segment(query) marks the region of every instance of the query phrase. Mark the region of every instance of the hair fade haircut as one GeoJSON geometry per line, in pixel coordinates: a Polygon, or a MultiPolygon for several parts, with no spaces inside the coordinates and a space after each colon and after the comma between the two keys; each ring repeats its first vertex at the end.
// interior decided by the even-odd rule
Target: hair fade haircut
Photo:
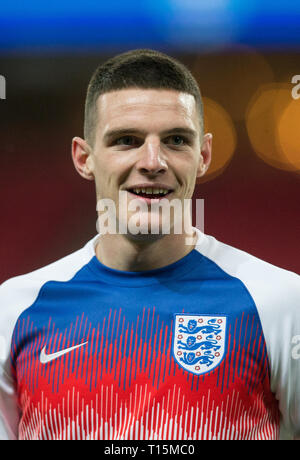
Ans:
{"type": "Polygon", "coordinates": [[[105,93],[119,90],[132,88],[153,89],[168,89],[186,93],[193,95],[198,109],[201,133],[202,138],[204,133],[203,120],[203,106],[202,99],[199,87],[195,79],[187,67],[172,57],[158,51],[147,49],[138,49],[120,54],[106,61],[97,68],[92,77],[88,86],[85,105],[84,136],[88,143],[93,146],[95,139],[95,129],[98,116],[96,103],[99,96],[105,93]]]}

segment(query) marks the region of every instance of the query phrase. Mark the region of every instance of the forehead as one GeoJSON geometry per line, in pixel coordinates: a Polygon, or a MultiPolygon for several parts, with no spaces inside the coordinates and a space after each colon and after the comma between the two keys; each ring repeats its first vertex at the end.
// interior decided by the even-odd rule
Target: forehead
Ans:
{"type": "Polygon", "coordinates": [[[158,124],[160,129],[170,124],[178,123],[185,126],[196,129],[198,117],[195,100],[194,96],[186,93],[171,90],[149,89],[124,89],[107,93],[100,95],[97,101],[98,121],[98,127],[104,131],[115,126],[119,126],[129,122],[135,126],[143,125],[146,123],[154,127],[158,124]]]}

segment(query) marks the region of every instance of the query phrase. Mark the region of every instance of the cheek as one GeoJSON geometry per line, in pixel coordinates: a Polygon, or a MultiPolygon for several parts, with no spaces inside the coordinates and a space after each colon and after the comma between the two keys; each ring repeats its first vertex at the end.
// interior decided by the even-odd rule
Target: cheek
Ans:
{"type": "Polygon", "coordinates": [[[117,163],[109,162],[102,155],[101,159],[97,158],[95,162],[95,167],[94,172],[96,191],[98,199],[103,198],[111,198],[116,201],[118,198],[117,196],[119,192],[119,186],[121,174],[120,168],[117,163]]]}
{"type": "Polygon", "coordinates": [[[192,187],[195,182],[197,174],[197,169],[198,165],[194,162],[193,163],[192,158],[190,162],[184,162],[177,167],[176,170],[176,175],[179,181],[183,184],[185,188],[189,188],[192,187]]]}
{"type": "Polygon", "coordinates": [[[112,169],[109,165],[108,161],[106,161],[102,154],[101,157],[96,157],[94,166],[95,170],[95,177],[97,178],[97,182],[100,183],[107,183],[107,182],[111,177],[113,173],[112,169]]]}
{"type": "Polygon", "coordinates": [[[185,186],[186,186],[186,195],[190,198],[191,198],[194,192],[196,181],[197,176],[197,172],[196,165],[195,166],[187,171],[185,186]]]}

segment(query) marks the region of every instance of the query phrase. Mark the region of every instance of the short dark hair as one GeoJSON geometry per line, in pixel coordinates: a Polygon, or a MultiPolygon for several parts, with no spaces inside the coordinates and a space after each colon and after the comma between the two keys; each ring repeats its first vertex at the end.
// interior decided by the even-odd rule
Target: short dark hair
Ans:
{"type": "Polygon", "coordinates": [[[105,93],[118,90],[132,88],[155,89],[169,89],[190,94],[194,96],[198,110],[201,129],[201,133],[203,136],[203,106],[202,99],[199,87],[195,79],[185,65],[173,58],[163,53],[154,50],[146,49],[137,49],[120,54],[110,59],[98,66],[91,79],[88,87],[85,106],[84,135],[89,144],[93,146],[95,135],[95,128],[97,120],[97,112],[96,103],[99,96],[105,93]]]}

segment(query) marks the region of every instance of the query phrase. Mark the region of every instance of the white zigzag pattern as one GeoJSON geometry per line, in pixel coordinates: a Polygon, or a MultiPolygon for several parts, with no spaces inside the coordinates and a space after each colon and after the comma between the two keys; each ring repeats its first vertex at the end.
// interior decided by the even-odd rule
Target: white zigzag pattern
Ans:
{"type": "Polygon", "coordinates": [[[62,398],[62,404],[55,407],[48,403],[48,399],[42,394],[41,402],[36,407],[30,401],[27,394],[23,395],[22,406],[28,408],[26,417],[22,418],[19,429],[19,438],[23,440],[171,440],[196,440],[201,439],[214,440],[276,440],[279,436],[279,428],[272,415],[266,412],[261,396],[257,397],[248,411],[244,408],[238,392],[233,391],[219,406],[212,400],[210,390],[207,396],[203,396],[196,405],[186,404],[186,409],[182,412],[185,403],[184,396],[180,394],[180,388],[174,387],[168,391],[168,397],[162,399],[162,403],[157,402],[154,397],[150,404],[151,394],[147,390],[147,385],[135,385],[135,391],[130,394],[129,404],[118,400],[118,394],[113,392],[113,386],[107,388],[102,385],[100,393],[96,395],[95,400],[87,404],[75,388],[67,393],[67,398],[62,398]],[[113,400],[116,408],[113,413],[113,400]]]}

